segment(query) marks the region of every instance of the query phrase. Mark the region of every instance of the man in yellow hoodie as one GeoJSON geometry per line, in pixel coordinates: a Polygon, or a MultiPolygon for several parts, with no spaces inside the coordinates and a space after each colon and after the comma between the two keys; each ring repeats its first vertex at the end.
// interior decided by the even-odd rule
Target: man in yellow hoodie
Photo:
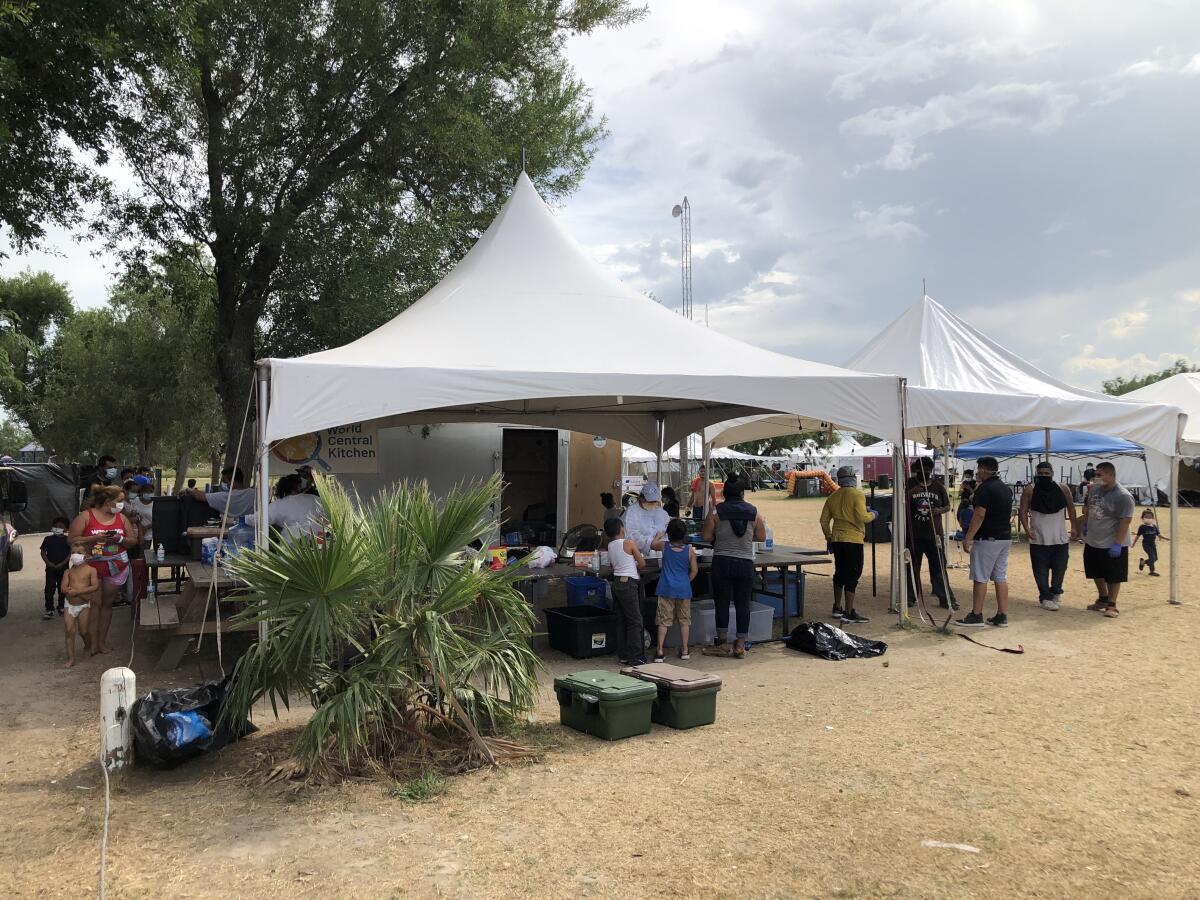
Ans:
{"type": "Polygon", "coordinates": [[[820,518],[821,526],[834,558],[835,569],[833,577],[834,604],[831,616],[847,624],[861,624],[870,621],[855,610],[855,591],[863,570],[865,525],[875,520],[876,512],[867,509],[865,493],[858,488],[855,468],[843,465],[837,472],[838,489],[826,499],[820,518]]]}

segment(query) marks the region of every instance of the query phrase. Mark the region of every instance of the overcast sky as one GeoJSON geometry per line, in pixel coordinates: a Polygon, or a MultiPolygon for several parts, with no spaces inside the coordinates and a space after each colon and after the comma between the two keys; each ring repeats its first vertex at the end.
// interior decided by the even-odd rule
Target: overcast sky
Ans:
{"type": "MultiPolygon", "coordinates": [[[[650,15],[637,26],[573,41],[569,53],[611,129],[582,188],[561,211],[570,231],[628,282],[674,308],[679,304],[679,230],[670,208],[686,194],[693,205],[694,291],[698,318],[707,303],[711,325],[750,342],[822,362],[841,363],[921,295],[922,276],[931,295],[979,328],[1057,376],[1094,389],[1104,377],[1157,369],[1182,355],[1200,363],[1200,8],[1195,0],[923,2],[650,0],[650,15]]],[[[55,231],[57,253],[2,261],[5,274],[26,265],[49,269],[69,283],[80,306],[102,302],[110,279],[104,262],[55,231]]]]}

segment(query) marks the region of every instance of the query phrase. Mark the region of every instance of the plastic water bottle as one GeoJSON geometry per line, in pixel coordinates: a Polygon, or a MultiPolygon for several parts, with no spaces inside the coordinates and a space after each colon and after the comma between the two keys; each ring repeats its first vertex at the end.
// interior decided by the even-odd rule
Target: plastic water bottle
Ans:
{"type": "Polygon", "coordinates": [[[773,549],[774,544],[773,537],[773,530],[769,523],[765,523],[765,545],[764,543],[765,550],[769,551],[773,549]]]}
{"type": "Polygon", "coordinates": [[[165,551],[164,546],[161,542],[157,545],[156,554],[156,560],[160,563],[164,562],[165,558],[165,551]]]}
{"type": "Polygon", "coordinates": [[[147,589],[146,600],[149,605],[153,607],[157,602],[155,581],[152,579],[148,581],[147,589]]]}

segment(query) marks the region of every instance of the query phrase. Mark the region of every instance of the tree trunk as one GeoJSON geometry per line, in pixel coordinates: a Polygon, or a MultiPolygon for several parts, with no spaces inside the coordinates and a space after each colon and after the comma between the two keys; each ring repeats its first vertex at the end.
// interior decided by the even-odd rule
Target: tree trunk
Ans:
{"type": "Polygon", "coordinates": [[[171,494],[177,496],[186,484],[192,448],[190,437],[185,437],[180,443],[177,449],[177,453],[175,470],[176,474],[175,482],[171,494]]]}
{"type": "Polygon", "coordinates": [[[254,383],[255,339],[258,317],[248,312],[258,305],[223,295],[221,279],[218,279],[218,302],[216,332],[216,381],[225,429],[224,453],[226,466],[238,465],[247,476],[253,470],[254,422],[253,407],[247,412],[249,394],[254,383]]]}
{"type": "Polygon", "coordinates": [[[218,485],[220,481],[221,458],[214,454],[210,459],[210,486],[218,485]]]}

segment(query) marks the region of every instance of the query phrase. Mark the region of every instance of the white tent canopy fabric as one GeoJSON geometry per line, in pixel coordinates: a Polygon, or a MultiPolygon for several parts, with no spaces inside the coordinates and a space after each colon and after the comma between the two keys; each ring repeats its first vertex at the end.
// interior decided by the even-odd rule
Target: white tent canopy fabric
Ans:
{"type": "Polygon", "coordinates": [[[763,350],[682,318],[629,287],[597,263],[566,233],[523,172],[503,210],[468,254],[441,283],[390,322],[345,346],[293,359],[269,359],[259,366],[268,369],[270,396],[263,440],[270,442],[349,423],[375,421],[380,425],[474,421],[537,425],[602,435],[653,450],[716,422],[763,412],[801,413],[818,418],[835,417],[852,428],[887,437],[899,437],[900,403],[897,377],[867,375],[763,350]],[[600,341],[623,324],[634,325],[653,341],[600,341]]]}
{"type": "Polygon", "coordinates": [[[1173,405],[1148,404],[1087,391],[1057,380],[970,326],[927,295],[884,329],[845,365],[854,370],[898,375],[907,379],[907,436],[940,445],[943,430],[949,430],[949,441],[954,444],[998,434],[1041,428],[1058,428],[1119,436],[1169,455],[1175,453],[1179,409],[1173,405]]]}
{"type": "Polygon", "coordinates": [[[1166,404],[1180,408],[1188,417],[1181,435],[1181,454],[1185,456],[1200,456],[1200,372],[1178,374],[1122,395],[1124,399],[1146,402],[1166,404]]]}

